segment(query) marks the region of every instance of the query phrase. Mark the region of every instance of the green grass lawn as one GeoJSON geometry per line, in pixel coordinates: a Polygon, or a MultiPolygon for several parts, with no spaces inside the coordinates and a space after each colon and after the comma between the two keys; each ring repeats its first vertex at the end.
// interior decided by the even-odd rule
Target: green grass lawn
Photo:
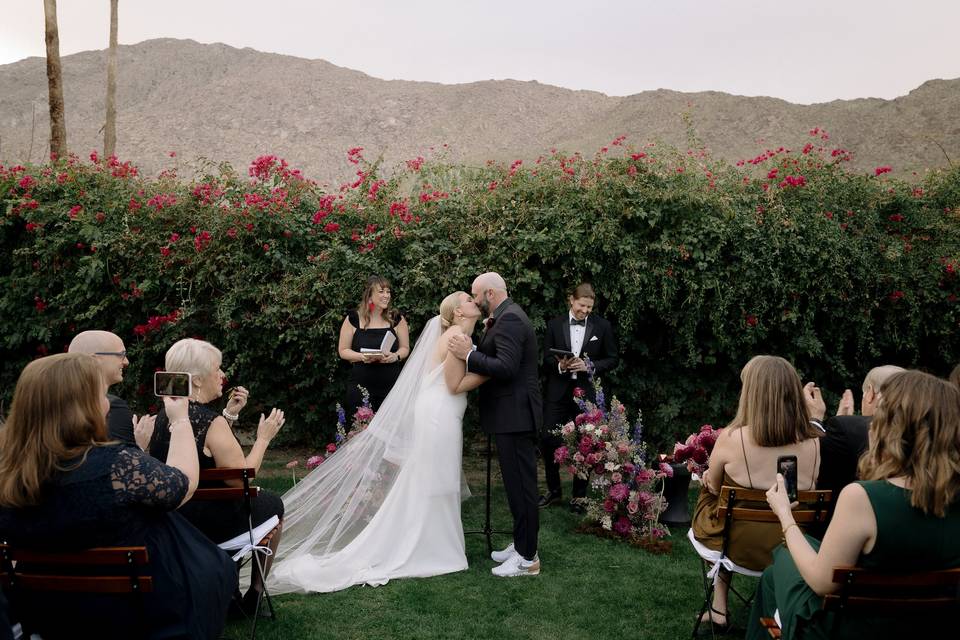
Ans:
{"type": "MultiPolygon", "coordinates": [[[[399,639],[404,638],[538,639],[612,638],[673,639],[688,638],[703,594],[698,559],[685,539],[686,529],[673,531],[673,550],[668,555],[655,555],[622,543],[575,532],[579,519],[564,507],[541,509],[540,540],[541,575],[533,578],[494,578],[483,535],[467,535],[468,571],[431,578],[394,580],[382,587],[355,587],[333,594],[285,595],[273,598],[278,619],[259,621],[257,638],[399,639]]],[[[484,462],[478,451],[465,452],[465,466],[474,496],[462,505],[465,530],[482,527],[484,462]]],[[[292,486],[291,474],[284,466],[294,453],[273,452],[265,463],[258,484],[281,492],[292,486]]],[[[510,530],[511,520],[494,461],[493,528],[510,530]]],[[[249,637],[249,623],[236,621],[227,627],[226,638],[249,637]]],[[[740,637],[748,611],[736,606],[732,616],[741,631],[732,637],[740,637]]],[[[495,548],[510,543],[510,535],[494,536],[495,548]]]]}

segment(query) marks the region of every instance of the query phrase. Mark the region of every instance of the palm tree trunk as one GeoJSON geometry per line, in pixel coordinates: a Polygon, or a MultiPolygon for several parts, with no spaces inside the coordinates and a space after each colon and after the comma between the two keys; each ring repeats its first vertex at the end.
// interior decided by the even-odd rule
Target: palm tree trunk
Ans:
{"type": "Polygon", "coordinates": [[[106,114],[104,137],[104,156],[108,158],[116,154],[116,84],[117,50],[118,12],[118,0],[110,0],[110,36],[108,56],[107,78],[106,114]]]}
{"type": "Polygon", "coordinates": [[[50,122],[50,147],[51,155],[61,159],[67,156],[67,146],[64,107],[64,102],[56,8],[56,0],[44,0],[45,24],[45,35],[48,83],[50,122]]]}

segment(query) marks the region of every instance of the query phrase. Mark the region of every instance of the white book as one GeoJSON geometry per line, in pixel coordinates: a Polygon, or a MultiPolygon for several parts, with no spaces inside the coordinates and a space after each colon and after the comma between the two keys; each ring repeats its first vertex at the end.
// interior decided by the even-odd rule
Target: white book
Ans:
{"type": "Polygon", "coordinates": [[[361,353],[381,353],[385,355],[390,352],[396,340],[395,336],[392,332],[388,331],[385,334],[380,346],[378,349],[364,348],[359,349],[361,353]]]}
{"type": "MultiPolygon", "coordinates": [[[[250,540],[250,531],[246,531],[229,540],[219,544],[218,547],[226,551],[238,551],[233,557],[234,562],[241,557],[252,547],[250,540]]],[[[253,529],[253,545],[258,544],[263,538],[268,533],[279,524],[279,517],[275,515],[266,521],[253,529]]]]}

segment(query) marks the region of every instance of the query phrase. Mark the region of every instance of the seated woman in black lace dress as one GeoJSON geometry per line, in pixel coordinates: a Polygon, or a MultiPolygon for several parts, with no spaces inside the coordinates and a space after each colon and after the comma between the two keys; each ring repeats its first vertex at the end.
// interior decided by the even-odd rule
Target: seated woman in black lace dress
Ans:
{"type": "Polygon", "coordinates": [[[198,481],[198,461],[183,400],[166,400],[168,414],[174,419],[164,427],[171,441],[165,464],[137,450],[109,440],[105,420],[109,405],[98,366],[90,355],[73,353],[50,356],[33,361],[23,370],[16,387],[10,413],[0,434],[0,536],[14,545],[48,551],[66,551],[101,546],[147,546],[155,591],[142,595],[146,620],[136,620],[136,609],[124,598],[94,594],[50,594],[41,601],[12,602],[12,613],[31,618],[35,630],[45,638],[81,637],[122,638],[137,636],[145,628],[150,638],[218,638],[223,629],[227,608],[237,584],[237,572],[229,556],[211,543],[174,510],[192,495],[198,481]]]}
{"type": "MultiPolygon", "coordinates": [[[[195,447],[199,457],[200,468],[252,468],[259,471],[266,450],[284,422],[283,412],[275,408],[267,417],[261,415],[254,444],[246,457],[230,426],[247,402],[247,391],[241,387],[236,388],[222,414],[207,405],[221,397],[224,375],[221,369],[222,353],[210,343],[192,338],[177,341],[167,352],[165,362],[166,370],[192,373],[192,396],[189,403],[189,420],[193,430],[195,447]]],[[[187,502],[179,511],[212,541],[219,544],[247,531],[249,527],[246,511],[242,501],[187,502]]],[[[261,489],[258,496],[251,501],[253,525],[258,526],[275,515],[283,520],[283,502],[278,494],[261,489]]],[[[157,416],[155,429],[149,447],[150,454],[159,458],[165,456],[169,444],[168,417],[163,409],[157,416]]],[[[263,589],[260,577],[256,574],[245,599],[245,604],[252,608],[263,589]]],[[[270,548],[275,552],[281,536],[279,532],[272,537],[270,548]]],[[[232,486],[242,486],[242,480],[223,481],[232,486]]],[[[268,556],[264,569],[264,576],[269,572],[270,560],[268,556]]]]}

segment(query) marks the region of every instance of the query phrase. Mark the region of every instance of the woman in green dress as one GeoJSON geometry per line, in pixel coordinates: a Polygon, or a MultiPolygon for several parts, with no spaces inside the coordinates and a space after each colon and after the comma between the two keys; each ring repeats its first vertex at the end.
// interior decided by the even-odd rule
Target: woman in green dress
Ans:
{"type": "Polygon", "coordinates": [[[746,639],[768,638],[758,619],[779,613],[784,640],[796,638],[901,638],[916,635],[918,623],[937,624],[929,620],[902,620],[846,614],[834,625],[833,615],[821,611],[822,597],[841,588],[832,579],[833,568],[844,565],[895,570],[933,570],[960,567],[960,391],[955,385],[919,371],[907,371],[893,375],[881,388],[881,404],[870,425],[870,446],[860,461],[859,476],[864,479],[844,488],[838,498],[834,516],[821,544],[802,534],[793,518],[781,475],[767,493],[768,502],[780,521],[786,543],[774,552],[774,564],[764,571],[750,617],[746,639]]]}

